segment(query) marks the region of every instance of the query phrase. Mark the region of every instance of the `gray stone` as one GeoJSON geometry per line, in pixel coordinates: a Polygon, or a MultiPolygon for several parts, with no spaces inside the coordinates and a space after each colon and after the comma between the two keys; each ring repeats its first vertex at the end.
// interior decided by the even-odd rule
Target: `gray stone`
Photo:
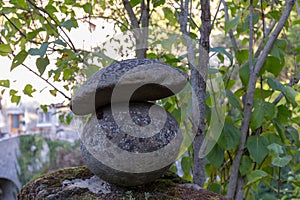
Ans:
{"type": "Polygon", "coordinates": [[[84,127],[81,139],[81,146],[83,158],[91,171],[102,179],[111,183],[123,186],[132,186],[144,184],[152,181],[160,177],[176,159],[179,152],[183,137],[178,124],[171,114],[166,111],[162,108],[151,103],[130,103],[129,108],[124,104],[115,104],[111,107],[110,105],[100,108],[91,118],[84,127]]]}
{"type": "Polygon", "coordinates": [[[178,93],[186,85],[189,76],[183,71],[157,61],[149,59],[130,59],[125,61],[116,62],[100,70],[91,76],[83,85],[79,87],[72,99],[71,104],[71,108],[74,113],[78,115],[84,115],[94,113],[96,109],[112,102],[144,101],[149,101],[158,100],[178,93]]]}

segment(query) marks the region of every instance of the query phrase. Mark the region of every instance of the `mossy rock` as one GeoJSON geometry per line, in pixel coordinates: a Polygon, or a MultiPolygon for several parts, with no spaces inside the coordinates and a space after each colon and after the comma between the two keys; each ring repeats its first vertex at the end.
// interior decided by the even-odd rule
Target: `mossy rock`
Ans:
{"type": "Polygon", "coordinates": [[[23,200],[29,200],[33,199],[37,200],[42,199],[48,200],[69,199],[79,200],[108,199],[114,200],[119,199],[137,200],[142,199],[155,200],[166,199],[179,200],[184,199],[189,200],[193,199],[210,200],[225,200],[226,198],[207,190],[197,188],[197,186],[186,181],[185,181],[173,173],[169,172],[159,179],[151,183],[145,185],[132,187],[119,187],[108,183],[95,176],[87,167],[83,166],[84,167],[75,167],[62,169],[39,177],[28,182],[22,189],[18,196],[18,199],[23,200]]]}

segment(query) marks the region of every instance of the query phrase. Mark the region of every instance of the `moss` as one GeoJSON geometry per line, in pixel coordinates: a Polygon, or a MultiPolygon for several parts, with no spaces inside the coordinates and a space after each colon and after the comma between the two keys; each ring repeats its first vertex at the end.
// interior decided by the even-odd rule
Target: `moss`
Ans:
{"type": "Polygon", "coordinates": [[[113,200],[117,199],[132,200],[159,200],[164,199],[179,200],[184,199],[188,200],[192,199],[211,200],[220,200],[225,198],[219,195],[206,190],[196,190],[192,188],[188,188],[181,185],[183,183],[188,183],[175,174],[171,172],[166,173],[163,177],[151,183],[145,185],[125,188],[111,185],[112,192],[109,194],[95,194],[87,190],[88,189],[75,188],[66,191],[62,189],[61,183],[65,180],[72,180],[77,178],[84,179],[89,179],[94,175],[89,171],[87,167],[74,167],[72,168],[65,168],[49,174],[44,175],[26,184],[21,191],[18,197],[20,200],[39,199],[43,199],[50,195],[55,195],[55,199],[71,199],[78,200],[76,199],[89,200],[99,199],[113,200]],[[45,195],[47,196],[41,196],[41,193],[45,195]],[[43,185],[42,192],[40,192],[43,185]]]}

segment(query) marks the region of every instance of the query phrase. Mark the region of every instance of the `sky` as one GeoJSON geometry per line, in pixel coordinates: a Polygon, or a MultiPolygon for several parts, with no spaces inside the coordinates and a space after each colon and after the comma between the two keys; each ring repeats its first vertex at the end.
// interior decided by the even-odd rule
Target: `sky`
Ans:
{"type": "MultiPolygon", "coordinates": [[[[11,64],[11,60],[7,57],[0,56],[0,80],[9,79],[10,81],[10,89],[19,90],[18,95],[21,95],[21,102],[36,101],[41,104],[61,103],[66,99],[60,94],[58,92],[56,97],[52,96],[48,91],[53,88],[44,81],[22,66],[21,65],[14,69],[15,70],[10,71],[11,64]],[[37,91],[32,94],[34,98],[24,95],[22,91],[26,84],[31,84],[37,91]]],[[[89,50],[94,47],[102,43],[106,40],[106,35],[113,35],[113,23],[107,23],[102,20],[97,20],[92,23],[96,23],[96,29],[92,32],[89,31],[88,23],[79,23],[79,28],[75,29],[72,29],[69,35],[73,42],[76,48],[85,49],[89,50]],[[103,25],[106,29],[101,29],[103,25]]],[[[28,56],[25,61],[26,65],[36,69],[35,62],[36,57],[28,56]]],[[[5,105],[10,106],[12,105],[10,101],[9,90],[8,88],[3,95],[3,101],[5,105]]],[[[62,84],[57,82],[52,82],[55,86],[63,90],[62,84]]],[[[53,59],[52,61],[52,67],[50,63],[47,69],[53,68],[53,59]]],[[[51,61],[55,56],[49,57],[51,64],[51,61]]],[[[0,87],[0,91],[3,89],[0,87]]],[[[46,70],[45,74],[48,72],[46,70]]]]}

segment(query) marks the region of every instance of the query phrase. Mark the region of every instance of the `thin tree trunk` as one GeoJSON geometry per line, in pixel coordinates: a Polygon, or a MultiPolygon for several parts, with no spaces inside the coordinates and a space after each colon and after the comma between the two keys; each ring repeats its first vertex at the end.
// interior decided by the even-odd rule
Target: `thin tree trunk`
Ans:
{"type": "Polygon", "coordinates": [[[201,7],[202,13],[201,15],[202,27],[200,30],[201,37],[199,47],[199,64],[197,68],[196,63],[195,48],[190,37],[187,27],[189,16],[189,0],[184,1],[182,0],[181,3],[181,14],[179,19],[181,32],[183,33],[183,36],[187,42],[187,46],[189,66],[191,71],[191,83],[193,91],[193,105],[197,107],[194,111],[197,112],[193,114],[194,121],[199,122],[193,125],[193,129],[195,136],[193,143],[194,154],[193,181],[201,187],[205,186],[204,185],[205,179],[205,158],[200,158],[199,153],[205,137],[205,126],[204,115],[205,111],[206,85],[206,77],[209,59],[209,38],[211,30],[210,13],[210,0],[201,0],[201,7]]]}
{"type": "Polygon", "coordinates": [[[199,122],[200,122],[198,131],[196,133],[195,138],[193,143],[194,153],[194,162],[193,179],[194,183],[198,184],[199,186],[203,187],[205,182],[205,158],[199,157],[199,153],[205,137],[205,121],[204,116],[206,104],[206,83],[207,73],[209,62],[210,41],[211,25],[210,1],[211,0],[201,0],[201,20],[202,24],[200,29],[199,60],[199,64],[198,75],[191,78],[198,78],[197,85],[198,88],[197,92],[199,109],[200,113],[200,117],[199,122]]]}
{"type": "Polygon", "coordinates": [[[149,16],[150,8],[150,0],[147,0],[147,2],[144,0],[141,1],[141,11],[140,22],[137,18],[128,0],[123,0],[123,4],[125,9],[126,10],[130,20],[131,26],[132,31],[133,31],[136,43],[136,50],[135,48],[137,58],[144,58],[146,57],[148,42],[148,32],[149,22],[150,14],[149,16]],[[140,24],[141,21],[141,26],[140,24]]]}

